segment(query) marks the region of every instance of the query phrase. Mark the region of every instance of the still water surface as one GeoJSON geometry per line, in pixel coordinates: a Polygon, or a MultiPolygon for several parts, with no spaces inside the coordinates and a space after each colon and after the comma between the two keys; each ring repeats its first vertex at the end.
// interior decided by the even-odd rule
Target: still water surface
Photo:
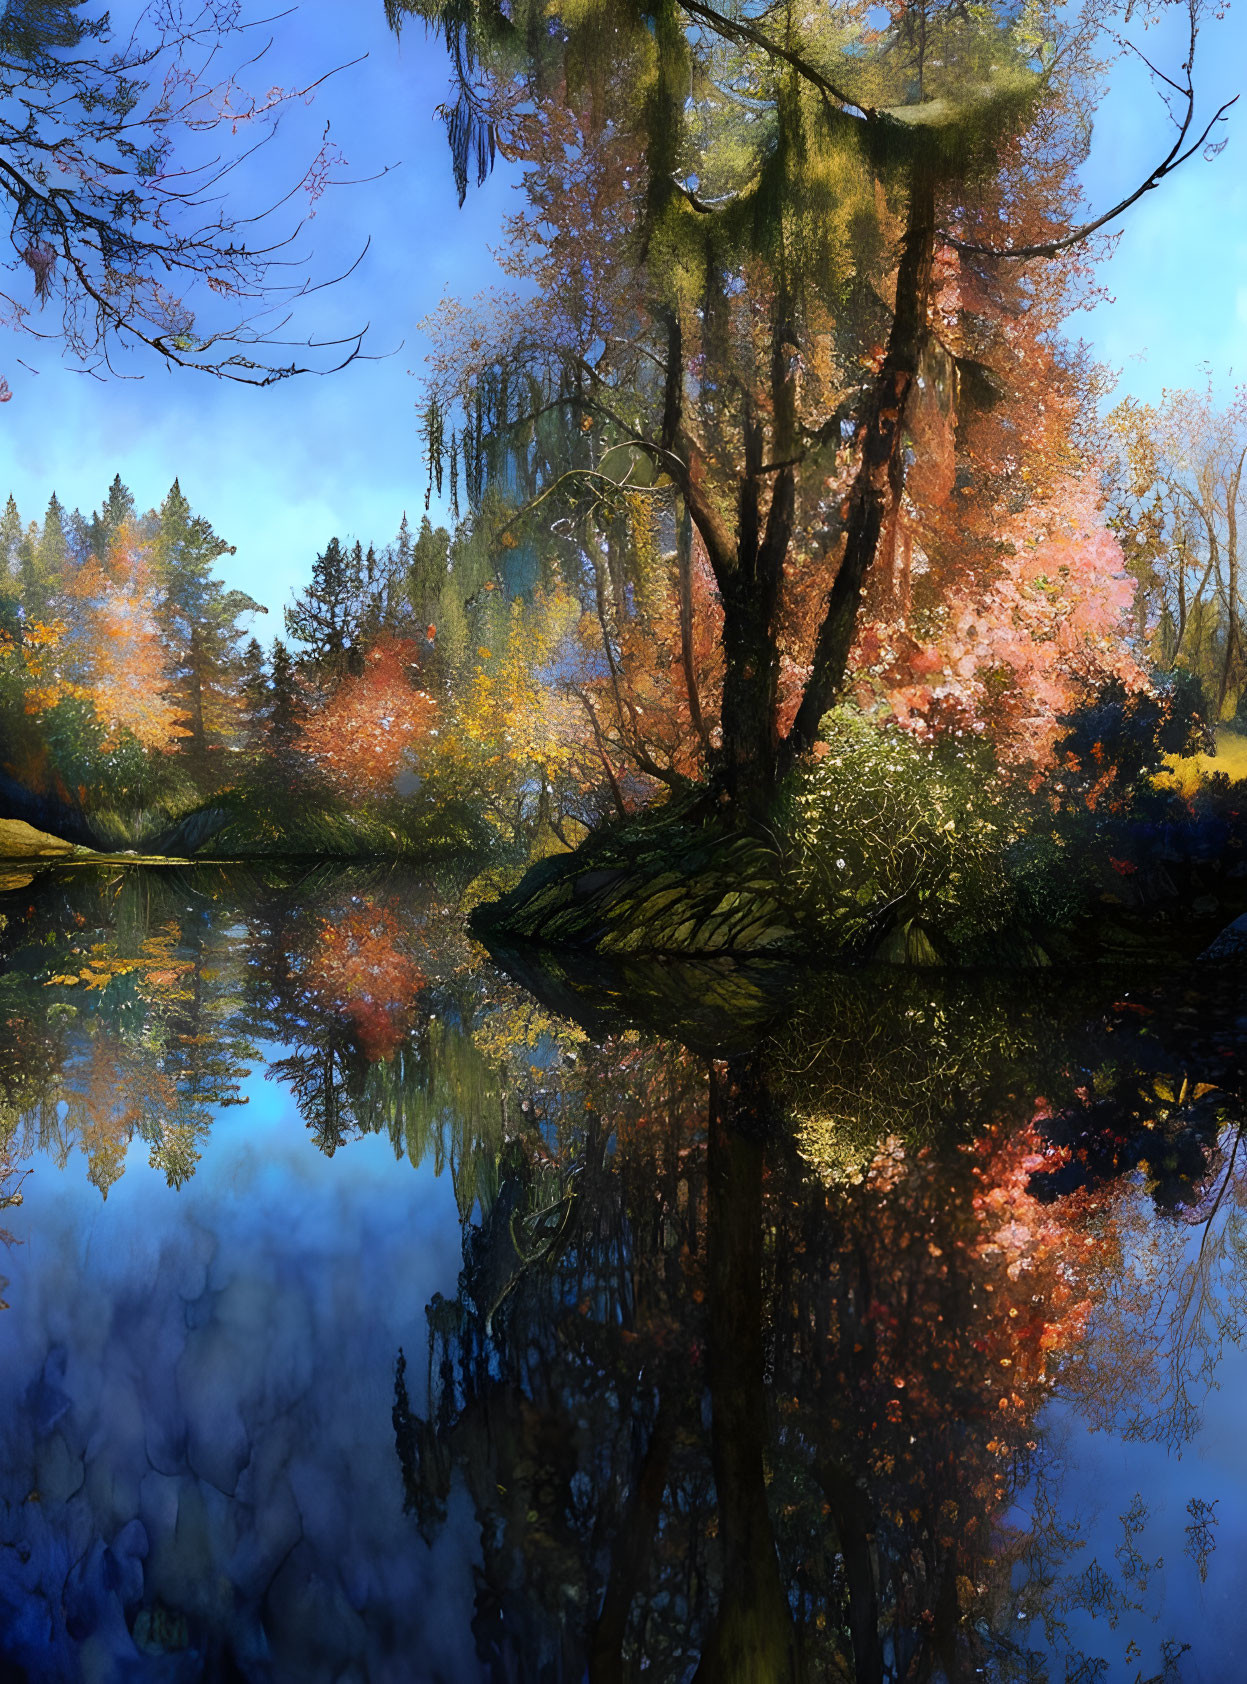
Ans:
{"type": "Polygon", "coordinates": [[[0,1142],[6,1142],[0,1328],[0,1680],[562,1681],[755,1679],[1232,1680],[1247,1646],[1247,1446],[1244,1442],[1247,1144],[1240,1144],[1247,1008],[1231,973],[942,978],[936,973],[839,976],[707,967],[540,967],[519,955],[492,962],[463,935],[458,885],[341,870],[259,875],[214,870],[10,879],[0,894],[0,1142]]]}

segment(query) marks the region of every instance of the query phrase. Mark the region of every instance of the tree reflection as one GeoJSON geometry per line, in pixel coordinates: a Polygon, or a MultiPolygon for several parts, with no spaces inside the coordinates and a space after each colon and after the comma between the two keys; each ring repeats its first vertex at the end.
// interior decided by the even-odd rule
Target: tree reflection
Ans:
{"type": "Polygon", "coordinates": [[[6,973],[0,981],[0,1141],[18,1155],[45,1150],[61,1165],[76,1147],[88,1156],[90,1177],[104,1195],[123,1171],[131,1143],[139,1137],[172,1187],[192,1176],[204,1140],[222,1109],[245,1102],[242,1085],[257,1059],[258,1042],[279,1043],[265,1058],[267,1076],[287,1086],[317,1148],[330,1154],[356,1135],[384,1131],[412,1161],[445,1160],[449,1133],[454,1163],[470,1160],[467,1140],[493,1147],[499,1135],[500,1087],[491,1061],[477,1052],[453,977],[463,967],[465,940],[430,887],[359,871],[272,873],[262,878],[208,869],[183,872],[94,872],[41,881],[0,933],[6,973]]]}
{"type": "Polygon", "coordinates": [[[198,884],[117,874],[63,879],[43,886],[24,917],[5,930],[4,1004],[7,1138],[16,1152],[46,1151],[60,1164],[77,1145],[88,1156],[90,1178],[105,1196],[121,1172],[132,1140],[144,1139],[152,1162],[177,1187],[193,1173],[201,1144],[220,1108],[236,1104],[255,1049],[239,1012],[242,965],[233,918],[220,899],[219,873],[198,884]]]}
{"type": "Polygon", "coordinates": [[[1117,1239],[1113,1268],[1101,1266],[1095,1284],[1095,1309],[1070,1387],[1086,1417],[1097,1429],[1112,1431],[1127,1440],[1149,1440],[1179,1452],[1201,1426],[1202,1400],[1213,1387],[1225,1347],[1241,1339],[1247,1308],[1247,1151],[1241,1122],[1213,1134],[1188,1201],[1174,1206],[1168,1222],[1156,1223],[1141,1188],[1124,1189],[1113,1202],[1111,1219],[1117,1239]]]}
{"type": "MultiPolygon", "coordinates": [[[[303,873],[131,873],[47,882],[0,934],[0,1174],[19,1174],[24,1152],[86,1152],[91,1180],[106,1194],[138,1141],[173,1186],[185,1182],[220,1109],[238,1103],[258,1048],[326,1155],[365,1134],[387,1137],[396,1155],[452,1175],[463,1227],[459,1293],[429,1306],[427,1387],[400,1356],[392,1418],[405,1498],[420,1531],[434,1535],[462,1481],[481,1525],[476,1645],[497,1679],[822,1680],[1057,1679],[1085,1664],[1069,1645],[1074,1612],[1119,1620],[1155,1595],[1142,1501],[1125,1507],[1113,1559],[1087,1562],[1044,1447],[1043,1409],[1060,1396],[1095,1426],[1180,1447],[1242,1317],[1247,1207],[1239,1029],[1217,980],[1115,995],[1110,977],[943,977],[899,971],[814,976],[777,966],[583,966],[550,973],[510,955],[517,982],[479,963],[446,892],[373,872],[303,873]]],[[[1209,1571],[1216,1493],[1194,1493],[1185,1530],[1197,1569],[1209,1571]]]]}
{"type": "MultiPolygon", "coordinates": [[[[1069,1580],[1080,1541],[1047,1499],[1039,1411],[1051,1396],[1094,1386],[1093,1352],[1110,1282],[1129,1275],[1121,1183],[1103,1165],[1145,1161],[1121,1142],[1142,1130],[1160,1170],[1142,1199],[1187,1213],[1204,1203],[1217,1152],[1209,1091],[1132,1119],[1127,1100],[1155,1087],[1146,1067],[1167,1052],[1127,1042],[1120,1013],[1053,1040],[1038,1097],[1044,1047],[1023,1033],[979,1082],[961,1087],[961,1126],[932,1129],[930,1111],[952,1109],[944,1092],[908,1130],[890,1099],[913,1091],[917,1069],[887,1056],[912,1034],[903,1011],[873,1047],[840,1043],[810,1000],[801,1028],[823,1024],[826,1058],[850,1062],[875,1138],[849,1117],[849,1149],[819,1154],[835,1130],[811,1111],[811,1094],[848,1095],[814,1065],[794,1065],[791,1019],[753,1051],[716,1059],[626,1033],[600,1037],[557,1074],[541,1071],[501,1160],[497,1196],[466,1224],[458,1299],[429,1307],[428,1410],[413,1410],[406,1356],[399,1356],[393,1423],[408,1505],[427,1537],[442,1522],[455,1477],[464,1479],[480,1522],[483,1558],[474,1622],[479,1652],[496,1679],[886,1680],[1047,1678],[1061,1638],[1046,1656],[1027,1646],[1031,1620],[1065,1607],[1132,1608],[1147,1588],[1138,1513],[1127,1514],[1117,1581],[1097,1564],[1069,1580]],[[1029,1525],[1013,1505],[1029,1489],[1029,1525]]],[[[927,1042],[937,1069],[965,1068],[995,1009],[990,997],[977,1013],[944,1001],[946,1035],[927,1042]]],[[[1221,1115],[1235,1095],[1217,1090],[1221,1115]]]]}

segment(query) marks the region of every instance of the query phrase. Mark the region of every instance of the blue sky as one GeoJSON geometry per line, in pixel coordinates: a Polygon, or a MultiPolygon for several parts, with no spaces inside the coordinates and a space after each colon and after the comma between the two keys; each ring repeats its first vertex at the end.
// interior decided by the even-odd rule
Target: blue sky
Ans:
{"type": "MultiPolygon", "coordinates": [[[[135,361],[143,379],[102,383],[64,369],[49,350],[8,336],[0,360],[15,395],[0,411],[0,497],[11,487],[25,519],[41,515],[50,490],[89,511],[119,471],[143,508],[159,502],[176,474],[195,507],[238,549],[221,570],[274,611],[257,629],[266,640],[279,629],[279,610],[332,533],[388,540],[405,510],[418,519],[425,490],[415,409],[424,346],[418,324],[447,290],[470,295],[496,277],[489,251],[511,192],[503,170],[458,208],[442,128],[433,113],[447,81],[443,53],[414,26],[397,43],[385,27],[381,0],[305,0],[294,15],[281,21],[261,81],[295,82],[366,51],[367,61],[343,72],[310,109],[295,108],[262,167],[275,177],[314,153],[326,117],[355,177],[397,164],[383,179],[328,194],[307,230],[318,274],[351,260],[371,234],[371,249],[349,281],[320,294],[302,319],[306,332],[342,332],[370,321],[369,346],[382,357],[324,379],[305,378],[256,391],[135,361]]],[[[1247,377],[1247,105],[1232,112],[1227,149],[1210,164],[1196,159],[1134,209],[1103,277],[1113,299],[1070,323],[1121,375],[1121,389],[1156,397],[1163,387],[1202,382],[1206,369],[1223,386],[1247,377]]],[[[1142,74],[1123,66],[1098,117],[1086,188],[1097,210],[1113,202],[1169,144],[1165,115],[1142,74]]],[[[1247,64],[1247,28],[1241,13],[1206,25],[1196,78],[1208,109],[1232,93],[1247,64]]],[[[1148,35],[1147,50],[1169,66],[1181,57],[1173,19],[1148,35]]]]}
{"type": "MultiPolygon", "coordinates": [[[[1231,9],[1221,21],[1211,17],[1201,33],[1195,68],[1205,122],[1223,101],[1244,93],[1218,132],[1229,144],[1211,163],[1197,156],[1129,211],[1114,254],[1101,273],[1112,299],[1071,322],[1069,331],[1092,342],[1099,357],[1121,372],[1121,391],[1155,399],[1164,388],[1203,383],[1206,369],[1221,390],[1247,381],[1247,14],[1231,9]]],[[[1114,76],[1111,91],[1098,113],[1091,156],[1084,176],[1094,210],[1108,208],[1140,181],[1149,163],[1167,152],[1173,132],[1145,74],[1125,61],[1114,76]]],[[[1181,62],[1184,20],[1174,6],[1165,24],[1138,38],[1152,60],[1170,71],[1181,62]]]]}
{"type": "MultiPolygon", "coordinates": [[[[296,84],[366,51],[368,58],[323,89],[311,109],[295,106],[253,186],[288,181],[316,151],[326,118],[355,178],[398,164],[382,181],[330,191],[321,201],[301,243],[314,253],[313,272],[327,276],[351,261],[371,235],[371,248],[349,281],[319,294],[298,317],[304,331],[334,335],[371,323],[367,348],[385,357],[322,379],[304,377],[259,391],[181,371],[167,372],[150,356],[129,363],[142,379],[100,382],[62,367],[50,349],[8,334],[0,345],[0,365],[15,395],[0,411],[0,498],[12,488],[24,519],[41,516],[50,491],[89,512],[119,471],[143,508],[159,503],[176,475],[190,500],[238,550],[221,571],[276,611],[308,573],[313,556],[334,533],[389,540],[406,507],[414,520],[423,509],[424,486],[415,409],[423,344],[417,325],[447,289],[476,291],[496,273],[489,254],[509,190],[502,174],[458,208],[442,126],[433,114],[447,82],[445,58],[413,28],[398,43],[386,28],[381,1],[305,0],[293,17],[277,25],[277,39],[257,83],[296,84]],[[15,361],[19,356],[41,371],[33,376],[15,361]]],[[[266,640],[278,628],[272,618],[256,628],[266,640]]]]}

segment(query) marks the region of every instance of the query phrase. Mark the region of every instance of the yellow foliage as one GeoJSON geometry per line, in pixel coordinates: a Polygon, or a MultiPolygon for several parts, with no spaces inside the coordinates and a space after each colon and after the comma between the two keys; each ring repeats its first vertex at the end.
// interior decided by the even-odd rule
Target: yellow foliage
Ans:
{"type": "Polygon", "coordinates": [[[1222,727],[1217,733],[1215,752],[1211,755],[1199,754],[1183,757],[1167,755],[1165,770],[1156,774],[1152,781],[1159,787],[1172,790],[1189,798],[1195,794],[1211,775],[1218,773],[1228,776],[1234,783],[1247,777],[1247,736],[1222,727]]]}
{"type": "Polygon", "coordinates": [[[452,727],[440,738],[433,771],[444,773],[448,787],[483,798],[496,820],[513,822],[517,805],[534,786],[553,786],[576,772],[583,756],[583,728],[574,699],[559,682],[562,673],[572,668],[579,654],[579,604],[561,586],[549,592],[536,591],[531,602],[512,602],[501,647],[478,649],[478,665],[460,694],[452,727]]]}
{"type": "Polygon", "coordinates": [[[67,627],[64,620],[32,621],[23,627],[20,645],[10,634],[0,632],[0,662],[14,661],[18,664],[25,712],[31,716],[39,716],[66,698],[84,696],[86,692],[66,676],[62,669],[65,653],[67,627]]]}

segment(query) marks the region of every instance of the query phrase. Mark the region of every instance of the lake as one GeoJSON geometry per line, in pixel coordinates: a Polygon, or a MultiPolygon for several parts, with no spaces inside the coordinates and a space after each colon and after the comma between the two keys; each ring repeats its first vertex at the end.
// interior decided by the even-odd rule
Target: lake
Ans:
{"type": "Polygon", "coordinates": [[[0,887],[0,1300],[0,1680],[404,1681],[817,1680],[1220,1681],[1247,1645],[1244,1315],[1247,1311],[1247,992],[1230,969],[988,973],[606,963],[482,950],[466,936],[461,909],[487,886],[375,868],[285,867],[13,872],[0,887]]]}

